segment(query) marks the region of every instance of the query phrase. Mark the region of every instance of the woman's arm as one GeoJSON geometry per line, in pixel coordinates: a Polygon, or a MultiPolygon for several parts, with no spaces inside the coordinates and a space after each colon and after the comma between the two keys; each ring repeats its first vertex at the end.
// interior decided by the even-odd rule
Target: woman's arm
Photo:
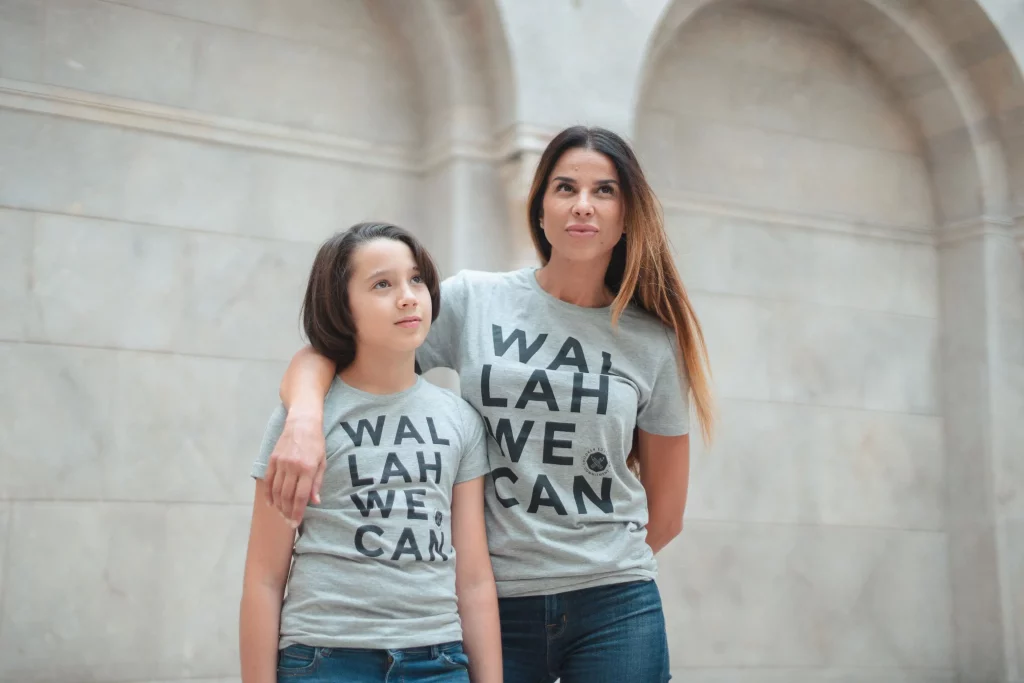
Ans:
{"type": "Polygon", "coordinates": [[[496,589],[489,554],[484,519],[484,478],[478,477],[453,486],[452,542],[456,552],[456,588],[464,638],[463,642],[470,664],[470,678],[473,683],[502,683],[502,662],[500,630],[496,589]]]}
{"type": "Polygon", "coordinates": [[[247,556],[245,565],[240,613],[240,645],[242,683],[276,683],[277,674],[280,614],[293,548],[294,532],[290,525],[266,503],[265,490],[267,486],[263,480],[257,480],[247,556]]]}
{"type": "Polygon", "coordinates": [[[675,436],[661,436],[639,430],[637,445],[642,483],[646,492],[648,509],[647,542],[656,554],[681,532],[688,491],[690,454],[689,435],[675,436]]]}
{"type": "Polygon", "coordinates": [[[280,389],[281,399],[287,409],[287,416],[283,430],[270,458],[266,474],[266,500],[297,527],[310,500],[319,505],[319,493],[325,465],[325,445],[323,429],[323,404],[336,372],[336,365],[307,345],[295,354],[283,378],[280,389]]]}

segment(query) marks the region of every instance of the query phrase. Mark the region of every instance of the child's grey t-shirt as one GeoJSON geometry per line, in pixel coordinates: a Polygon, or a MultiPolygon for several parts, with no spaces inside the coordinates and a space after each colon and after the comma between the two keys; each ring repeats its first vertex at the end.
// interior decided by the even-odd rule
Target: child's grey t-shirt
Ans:
{"type": "MultiPolygon", "coordinates": [[[[327,455],[320,505],[309,504],[293,548],[293,563],[282,608],[279,648],[298,643],[316,647],[390,649],[417,647],[462,639],[455,589],[455,552],[452,545],[451,508],[453,485],[487,474],[486,438],[481,418],[463,399],[418,377],[415,386],[399,394],[375,395],[357,390],[336,377],[325,399],[324,421],[327,455]]],[[[271,418],[251,476],[263,479],[270,456],[284,426],[285,409],[280,405],[271,418]]]]}
{"type": "Polygon", "coordinates": [[[635,426],[650,433],[669,436],[688,434],[689,402],[685,371],[678,365],[674,334],[666,325],[637,307],[629,306],[613,329],[610,308],[585,308],[563,302],[544,291],[537,282],[534,267],[508,273],[461,272],[442,283],[442,309],[417,357],[420,368],[449,367],[459,373],[462,396],[485,418],[491,474],[485,486],[488,540],[499,597],[548,594],[657,576],[655,559],[646,541],[647,508],[645,490],[626,465],[635,426]]]}

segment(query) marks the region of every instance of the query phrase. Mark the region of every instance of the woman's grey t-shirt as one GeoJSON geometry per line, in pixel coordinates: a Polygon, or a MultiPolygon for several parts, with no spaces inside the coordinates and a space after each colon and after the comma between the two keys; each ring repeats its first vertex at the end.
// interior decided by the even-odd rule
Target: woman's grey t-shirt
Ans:
{"type": "Polygon", "coordinates": [[[685,374],[678,365],[674,333],[658,320],[635,306],[628,307],[613,328],[611,308],[585,308],[566,303],[545,292],[535,280],[536,267],[508,273],[461,272],[442,283],[442,309],[417,357],[421,370],[447,366],[459,373],[462,396],[484,417],[492,477],[488,477],[486,501],[488,540],[499,596],[507,597],[546,594],[655,577],[657,564],[646,541],[647,508],[645,490],[626,465],[635,427],[657,435],[688,434],[689,402],[685,374]]]}
{"type": "MultiPolygon", "coordinates": [[[[460,640],[462,636],[455,591],[455,552],[452,545],[451,508],[453,485],[487,474],[486,438],[480,415],[459,397],[418,377],[415,386],[399,394],[377,395],[361,392],[336,377],[323,404],[327,458],[319,505],[308,505],[293,548],[293,563],[282,608],[279,648],[298,643],[314,647],[392,649],[415,647],[460,640]]],[[[271,417],[252,476],[263,479],[270,456],[284,426],[285,409],[280,405],[271,417]]]]}

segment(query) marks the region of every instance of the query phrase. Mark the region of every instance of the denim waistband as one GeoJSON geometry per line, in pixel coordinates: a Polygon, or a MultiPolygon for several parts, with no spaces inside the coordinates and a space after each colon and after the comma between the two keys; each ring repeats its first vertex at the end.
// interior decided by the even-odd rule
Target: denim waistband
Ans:
{"type": "Polygon", "coordinates": [[[298,644],[290,646],[286,649],[296,652],[306,651],[310,654],[317,653],[323,658],[328,658],[334,656],[343,656],[348,653],[378,653],[392,656],[399,655],[403,661],[428,660],[435,660],[442,654],[450,654],[459,650],[462,645],[462,641],[453,641],[433,645],[408,648],[385,649],[359,648],[340,648],[316,647],[298,644]]]}

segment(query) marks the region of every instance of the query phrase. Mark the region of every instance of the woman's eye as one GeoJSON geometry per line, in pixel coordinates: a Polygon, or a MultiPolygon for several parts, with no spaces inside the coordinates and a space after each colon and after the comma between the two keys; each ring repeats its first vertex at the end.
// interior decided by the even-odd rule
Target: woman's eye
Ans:
{"type": "Polygon", "coordinates": [[[609,194],[614,194],[614,188],[609,185],[605,185],[607,186],[602,186],[598,188],[598,192],[609,194]]]}
{"type": "Polygon", "coordinates": [[[561,182],[556,187],[556,192],[567,191],[572,191],[572,186],[567,183],[561,182]]]}
{"type": "Polygon", "coordinates": [[[391,285],[390,284],[389,282],[385,280],[381,280],[381,281],[376,282],[373,287],[375,289],[382,289],[387,287],[391,285]]]}
{"type": "Polygon", "coordinates": [[[412,277],[412,282],[415,284],[423,284],[423,280],[422,276],[417,275],[412,277]]]}

